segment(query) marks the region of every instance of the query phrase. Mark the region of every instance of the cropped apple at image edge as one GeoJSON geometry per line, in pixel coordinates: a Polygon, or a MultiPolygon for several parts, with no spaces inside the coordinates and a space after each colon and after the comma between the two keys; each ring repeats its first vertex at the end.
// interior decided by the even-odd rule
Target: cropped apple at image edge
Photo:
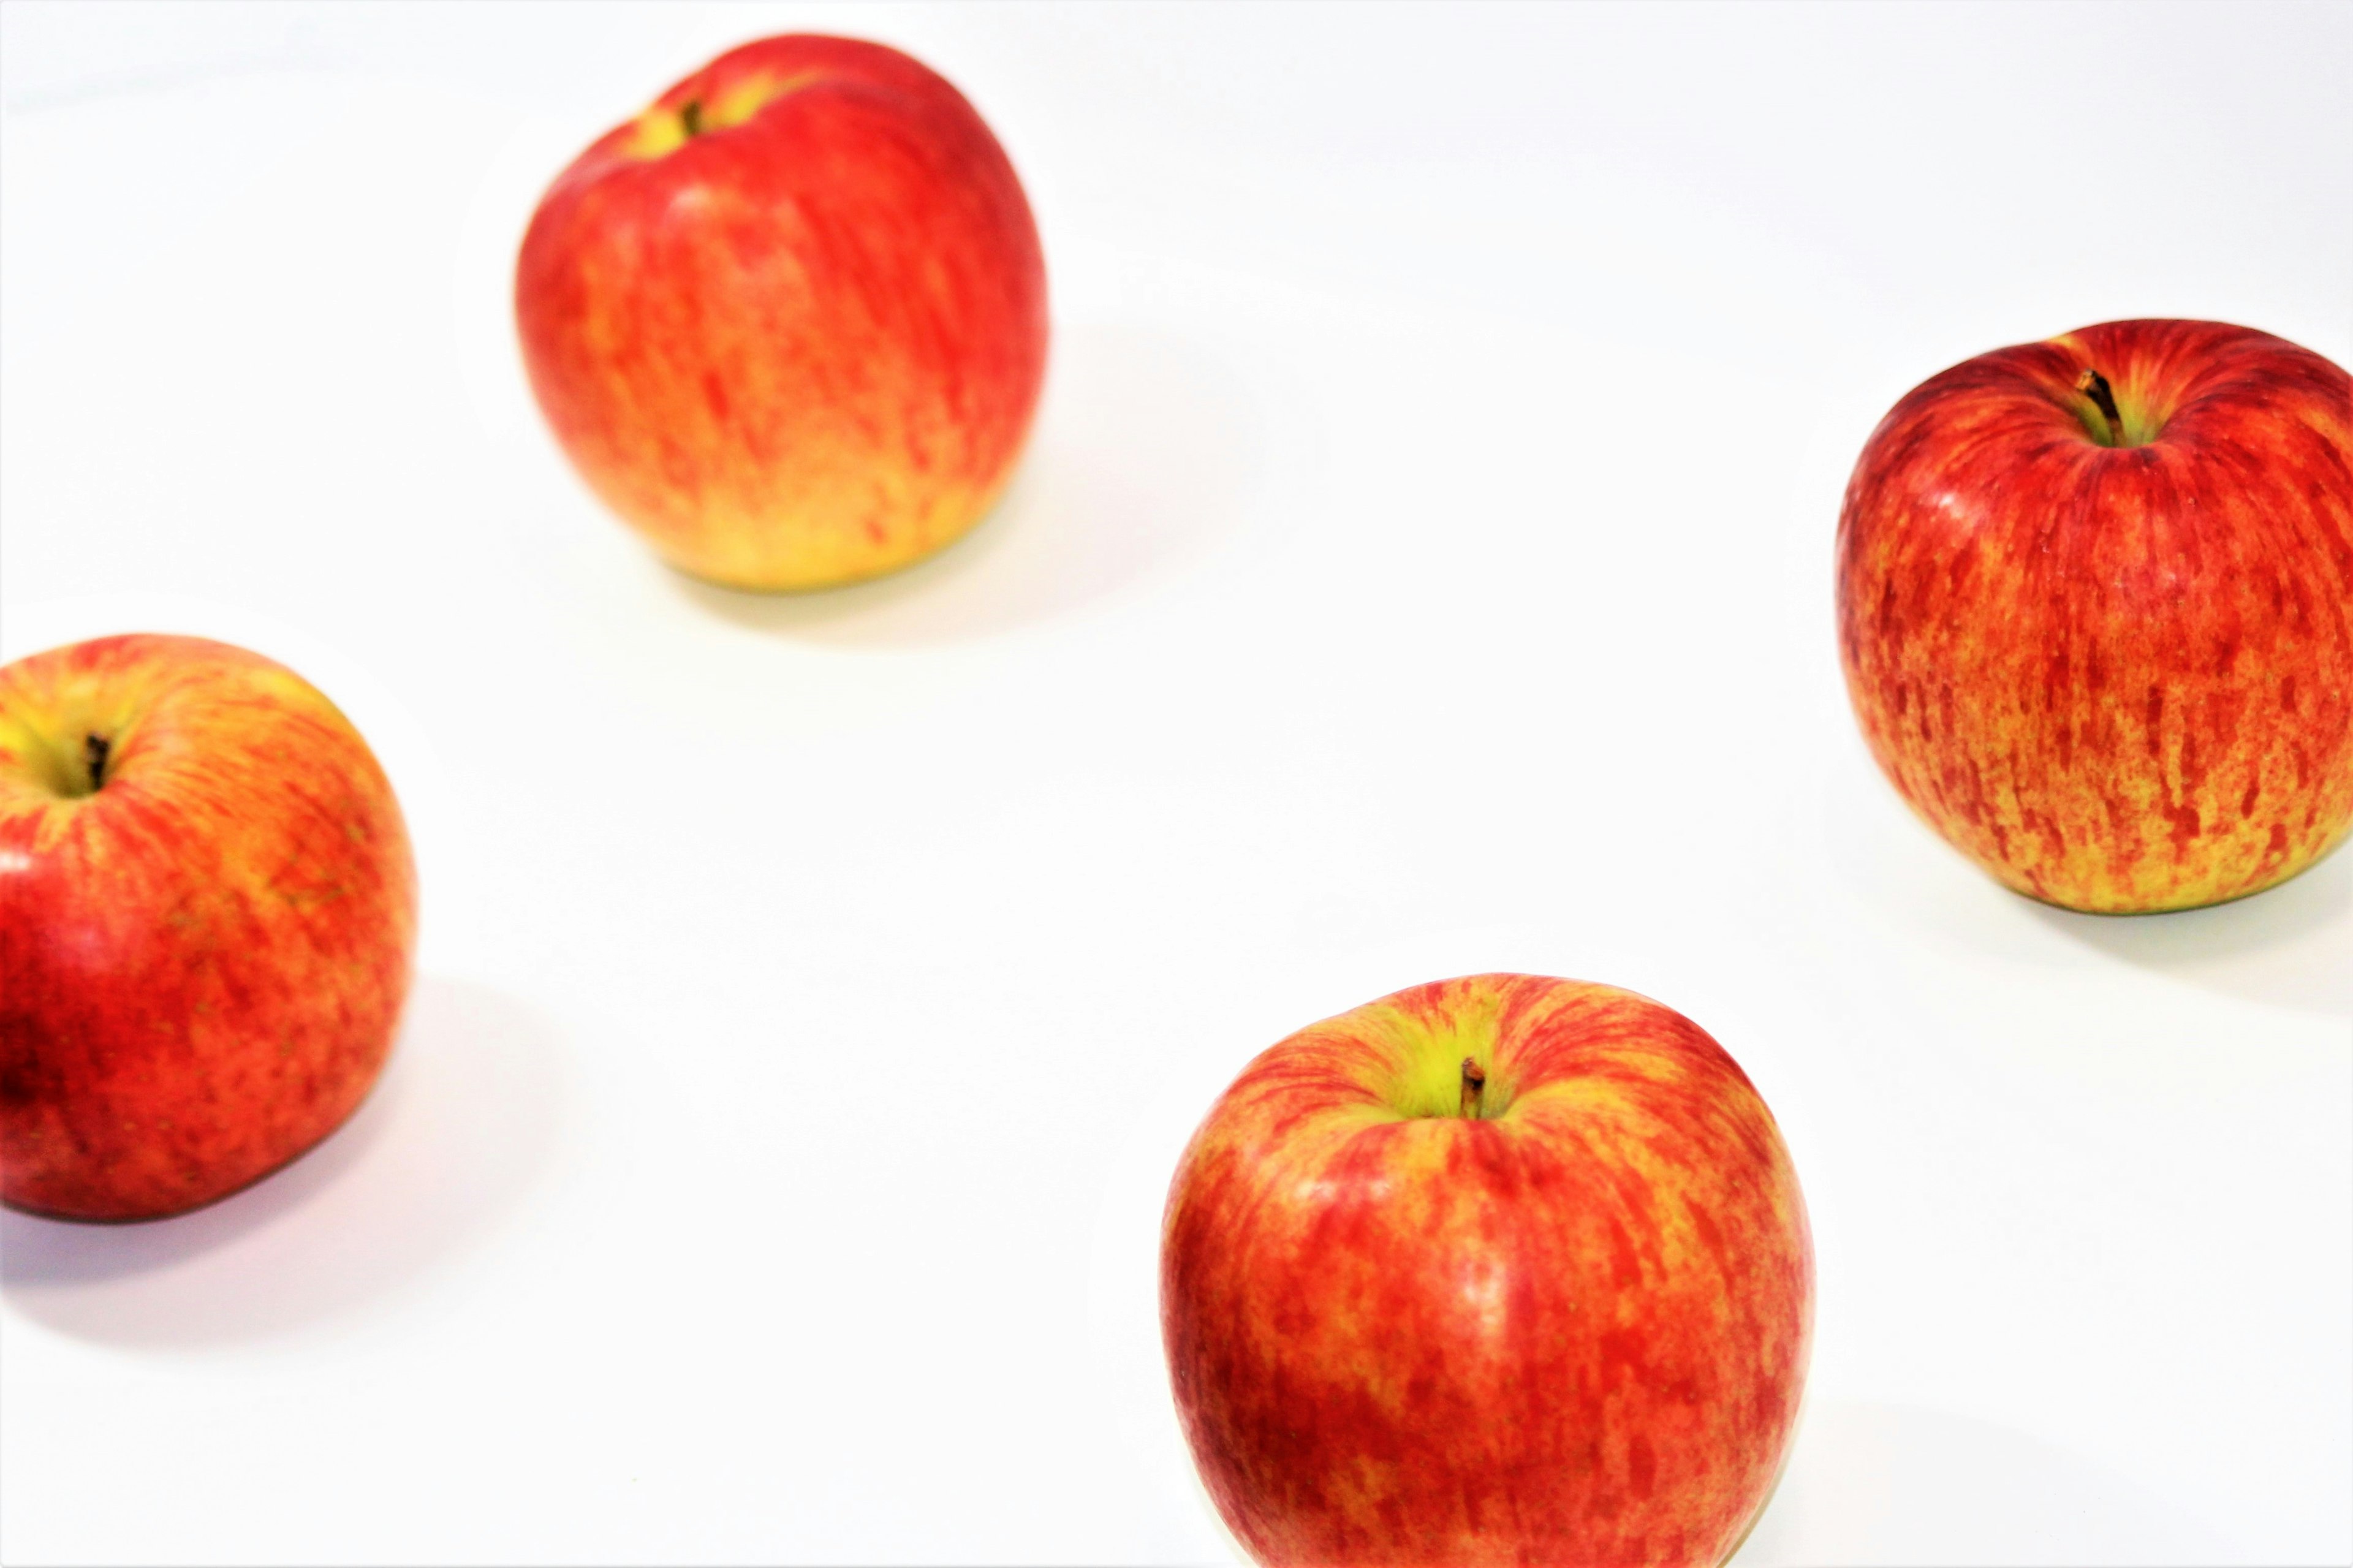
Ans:
{"type": "Polygon", "coordinates": [[[1734,1060],[1702,1028],[1658,1002],[1608,986],[1523,974],[1486,974],[1415,986],[1303,1030],[1257,1057],[1219,1100],[1187,1146],[1167,1196],[1161,1258],[1161,1316],[1175,1399],[1202,1479],[1225,1522],[1265,1564],[1533,1563],[1720,1564],[1756,1523],[1786,1459],[1810,1352],[1814,1305],[1811,1238],[1795,1171],[1770,1112],[1734,1060]]]}
{"type": "Polygon", "coordinates": [[[416,940],[417,885],[409,842],[393,790],[365,742],[324,696],[285,667],[238,647],[195,637],[129,634],[60,647],[0,667],[0,1201],[54,1217],[103,1221],[158,1218],[204,1205],[266,1176],[316,1145],[351,1115],[381,1073],[409,989],[416,940]]]}

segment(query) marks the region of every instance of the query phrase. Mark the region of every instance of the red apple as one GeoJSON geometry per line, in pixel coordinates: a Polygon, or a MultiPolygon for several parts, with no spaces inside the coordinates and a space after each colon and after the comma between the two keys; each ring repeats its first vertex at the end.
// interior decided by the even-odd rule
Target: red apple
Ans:
{"type": "Polygon", "coordinates": [[[1164,1334],[1178,1413],[1207,1489],[1231,1530],[1262,1563],[1716,1564],[1736,1549],[1773,1488],[1799,1406],[1811,1324],[1811,1245],[1797,1180],[1771,1115],[1736,1064],[1700,1028],[1663,1005],[1606,985],[1493,973],[1416,986],[1305,1029],[1260,1055],[1218,1101],[1183,1156],[1166,1208],[1161,1271],[1164,1334]]]}
{"type": "Polygon", "coordinates": [[[2206,905],[2262,890],[2313,865],[2353,827],[2353,398],[2346,372],[2311,352],[2256,331],[2204,321],[2129,320],[1982,355],[1926,381],[1894,407],[1868,440],[1846,492],[1838,534],[1839,641],[1849,692],[1873,756],[1909,805],[1950,842],[2018,892],[2081,910],[2136,913],[2206,905]]]}
{"type": "Polygon", "coordinates": [[[514,290],[522,345],[534,392],[563,447],[593,489],[681,571],[733,586],[767,590],[820,587],[890,572],[942,548],[976,523],[1007,483],[1029,428],[1043,375],[1048,330],[1043,265],[1036,226],[1016,174],[987,126],[952,85],[913,59],[879,44],[794,35],[752,43],[721,56],[589,147],[545,193],[522,244],[514,290]]]}
{"type": "Polygon", "coordinates": [[[102,638],[38,654],[0,668],[0,1199],[23,1209],[79,1220],[159,1217],[208,1203],[259,1178],[315,1145],[354,1110],[383,1066],[410,979],[417,891],[407,837],[389,784],[363,739],[325,697],[284,667],[234,647],[195,638],[144,635],[102,638]]]}

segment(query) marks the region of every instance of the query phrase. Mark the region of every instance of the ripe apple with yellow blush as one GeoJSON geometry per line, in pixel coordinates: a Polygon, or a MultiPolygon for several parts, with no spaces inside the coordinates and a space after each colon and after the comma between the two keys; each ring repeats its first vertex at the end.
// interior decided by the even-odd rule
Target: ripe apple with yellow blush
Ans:
{"type": "Polygon", "coordinates": [[[789,35],[744,45],[712,60],[586,149],[542,197],[520,251],[513,293],[521,343],[533,392],[562,447],[593,490],[681,572],[753,591],[819,588],[892,572],[948,545],[983,518],[1008,481],[1029,431],[1044,374],[1048,332],[1045,275],[1037,228],[1017,174],[987,125],[947,80],[895,49],[848,38],[789,35]]]}

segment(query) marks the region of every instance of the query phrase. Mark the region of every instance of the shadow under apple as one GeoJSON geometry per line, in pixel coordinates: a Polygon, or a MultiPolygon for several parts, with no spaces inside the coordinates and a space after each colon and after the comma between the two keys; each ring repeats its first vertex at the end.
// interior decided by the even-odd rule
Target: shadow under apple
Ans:
{"type": "Polygon", "coordinates": [[[777,596],[738,592],[669,573],[679,592],[712,614],[760,632],[841,646],[914,647],[991,636],[1054,617],[1181,563],[1209,548],[1229,529],[1260,465],[1261,423],[1237,373],[1178,339],[1125,329],[1083,326],[1059,332],[1037,426],[1013,482],[992,513],[955,544],[903,572],[842,588],[777,596]]]}
{"type": "Polygon", "coordinates": [[[470,983],[421,976],[384,1077],[352,1120],[311,1152],[258,1184],[201,1210],[162,1221],[92,1226],[0,1210],[0,1290],[15,1309],[58,1331],[89,1341],[176,1348],[271,1337],[380,1301],[448,1259],[512,1210],[547,1164],[560,1113],[560,1047],[550,1026],[511,999],[470,983]]]}
{"type": "Polygon", "coordinates": [[[2016,963],[2071,963],[2081,947],[2210,992],[2272,1005],[2340,1016],[2353,1016],[2353,967],[2344,958],[2353,936],[2353,854],[2338,851],[2295,879],[2251,897],[2208,908],[2143,915],[2087,914],[2042,903],[2003,888],[1911,815],[1862,759],[1857,744],[1852,758],[1820,774],[1817,843],[1844,881],[1876,910],[1943,944],[1957,944],[2016,963]]]}
{"type": "Polygon", "coordinates": [[[1808,1406],[1782,1485],[1733,1563],[1739,1567],[1863,1568],[2060,1568],[2063,1565],[2208,1565],[2234,1560],[2211,1529],[2159,1495],[2042,1441],[1988,1422],[1949,1413],[1899,1405],[1827,1402],[1808,1406]]]}
{"type": "Polygon", "coordinates": [[[2353,858],[2340,850],[2295,878],[2256,895],[2208,908],[2131,917],[2088,915],[2035,903],[2028,906],[2044,924],[2117,959],[2188,982],[2268,1004],[2353,1017],[2353,858]]]}

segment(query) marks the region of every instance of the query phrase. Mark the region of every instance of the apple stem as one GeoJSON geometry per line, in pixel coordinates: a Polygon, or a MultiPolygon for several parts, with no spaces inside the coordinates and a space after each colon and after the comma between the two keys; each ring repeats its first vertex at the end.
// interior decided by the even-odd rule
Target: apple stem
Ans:
{"type": "Polygon", "coordinates": [[[1473,1058],[1465,1057],[1461,1064],[1460,1114],[1465,1119],[1478,1119],[1481,1114],[1485,1074],[1473,1058]]]}
{"type": "Polygon", "coordinates": [[[2111,432],[2111,445],[2122,446],[2125,440],[2124,423],[2108,380],[2096,370],[2086,368],[2076,383],[2077,390],[2088,396],[2107,422],[2111,432]]]}
{"type": "Polygon", "coordinates": [[[687,100],[680,109],[680,120],[685,135],[690,138],[701,135],[702,129],[702,105],[698,99],[687,100]]]}
{"type": "Polygon", "coordinates": [[[91,791],[95,792],[103,786],[105,771],[111,750],[111,742],[105,737],[93,733],[85,735],[85,752],[91,791]]]}

